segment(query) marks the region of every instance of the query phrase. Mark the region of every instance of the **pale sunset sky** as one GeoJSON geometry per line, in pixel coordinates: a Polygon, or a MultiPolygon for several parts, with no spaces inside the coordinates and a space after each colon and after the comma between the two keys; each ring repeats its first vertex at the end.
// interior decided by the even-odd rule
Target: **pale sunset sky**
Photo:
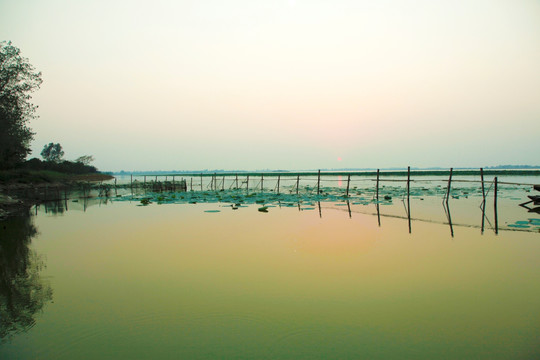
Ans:
{"type": "Polygon", "coordinates": [[[60,142],[69,160],[85,154],[94,155],[99,170],[297,169],[415,167],[476,167],[503,164],[540,164],[540,0],[366,1],[245,0],[149,1],[0,0],[0,40],[12,41],[43,75],[43,85],[33,96],[40,117],[29,124],[36,133],[31,156],[38,156],[46,142],[60,142]]]}

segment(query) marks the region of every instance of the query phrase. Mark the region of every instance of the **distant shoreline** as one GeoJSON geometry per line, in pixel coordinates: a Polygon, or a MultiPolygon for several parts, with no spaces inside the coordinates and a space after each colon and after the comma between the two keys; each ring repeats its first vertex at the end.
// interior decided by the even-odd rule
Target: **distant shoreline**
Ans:
{"type": "MultiPolygon", "coordinates": [[[[259,176],[264,175],[279,176],[290,176],[300,174],[304,176],[318,176],[319,170],[300,170],[296,171],[278,170],[244,171],[206,170],[204,171],[151,171],[145,172],[141,171],[131,172],[108,172],[115,176],[183,176],[202,176],[204,177],[217,175],[226,176],[235,176],[236,174],[246,176],[259,176]]],[[[509,176],[540,176],[540,168],[522,169],[503,169],[485,168],[482,173],[486,176],[496,176],[500,175],[509,176]]],[[[346,175],[357,176],[377,176],[377,169],[363,170],[322,170],[321,168],[320,173],[325,176],[331,175],[340,176],[346,175]]],[[[410,173],[411,176],[448,176],[451,169],[425,169],[411,168],[410,173]]],[[[480,176],[480,169],[462,168],[456,168],[452,170],[454,176],[480,176]]],[[[380,169],[380,176],[400,176],[407,175],[407,168],[403,169],[380,169]]]]}

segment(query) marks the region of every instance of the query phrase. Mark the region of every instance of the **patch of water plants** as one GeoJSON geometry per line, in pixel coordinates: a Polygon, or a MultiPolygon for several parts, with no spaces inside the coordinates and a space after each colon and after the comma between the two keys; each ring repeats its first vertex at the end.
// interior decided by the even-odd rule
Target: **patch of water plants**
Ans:
{"type": "MultiPolygon", "coordinates": [[[[115,198],[115,201],[134,201],[143,206],[153,204],[186,204],[209,203],[225,203],[230,205],[233,210],[246,205],[259,205],[260,212],[267,212],[269,206],[296,206],[301,205],[303,209],[309,210],[313,208],[317,202],[331,202],[344,205],[348,201],[354,205],[364,205],[375,204],[390,205],[395,200],[401,200],[406,198],[407,194],[406,188],[402,186],[394,186],[384,185],[379,188],[379,200],[376,199],[376,190],[372,188],[361,188],[355,187],[351,188],[347,197],[346,189],[339,187],[325,187],[320,189],[318,194],[316,188],[309,186],[301,187],[298,192],[294,189],[279,193],[271,189],[240,189],[175,192],[144,192],[125,195],[115,198]]],[[[415,186],[410,188],[410,198],[422,200],[426,197],[438,197],[442,198],[446,195],[447,189],[441,185],[431,186],[415,186]]],[[[481,189],[465,186],[453,188],[451,194],[452,199],[467,198],[471,196],[482,196],[481,189]]]]}
{"type": "Polygon", "coordinates": [[[330,189],[321,189],[320,195],[312,191],[303,191],[296,194],[295,192],[278,194],[272,191],[267,190],[263,191],[258,190],[248,191],[244,189],[235,189],[233,190],[210,191],[166,192],[149,192],[140,194],[126,195],[115,198],[115,201],[133,201],[145,206],[152,204],[186,204],[209,203],[225,203],[230,205],[233,210],[250,205],[258,205],[261,212],[267,212],[269,207],[278,205],[283,206],[298,206],[298,203],[312,208],[317,201],[324,202],[345,202],[348,200],[358,204],[374,204],[378,202],[381,204],[392,204],[392,195],[383,196],[377,201],[372,194],[358,192],[350,193],[348,198],[342,191],[333,191],[330,189]]]}
{"type": "Polygon", "coordinates": [[[527,229],[531,230],[540,231],[540,219],[530,218],[526,220],[515,221],[515,222],[511,224],[508,224],[508,227],[516,229],[527,229]]]}

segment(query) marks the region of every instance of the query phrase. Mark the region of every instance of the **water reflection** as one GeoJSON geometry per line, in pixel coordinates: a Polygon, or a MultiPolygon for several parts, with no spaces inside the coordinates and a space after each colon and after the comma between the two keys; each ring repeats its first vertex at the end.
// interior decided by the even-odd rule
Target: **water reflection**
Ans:
{"type": "MultiPolygon", "coordinates": [[[[242,204],[242,208],[251,205],[261,206],[262,205],[296,207],[298,211],[309,210],[318,210],[319,218],[322,218],[323,208],[347,211],[349,218],[352,219],[352,213],[370,214],[376,216],[379,227],[381,226],[381,217],[399,218],[407,221],[408,231],[411,235],[413,222],[426,222],[437,223],[450,226],[450,233],[453,238],[456,227],[471,227],[478,228],[482,234],[487,226],[497,235],[500,231],[525,231],[540,232],[540,221],[529,217],[524,220],[521,208],[529,208],[524,204],[518,204],[522,207],[510,208],[511,202],[506,199],[502,204],[504,218],[500,219],[497,203],[491,203],[487,204],[484,198],[480,204],[481,220],[477,222],[470,219],[477,218],[474,214],[476,207],[474,199],[464,195],[463,200],[455,201],[461,196],[443,197],[442,206],[431,197],[417,197],[417,201],[407,192],[399,202],[387,194],[383,200],[364,198],[342,196],[335,199],[312,199],[292,194],[286,195],[277,195],[273,193],[252,193],[245,195],[223,192],[215,193],[205,192],[201,194],[185,193],[163,193],[153,201],[159,205],[166,204],[178,204],[215,203],[219,208],[231,206],[235,211],[238,207],[234,204],[242,204]],[[454,209],[454,219],[451,214],[450,208],[451,202],[454,209]],[[415,206],[415,217],[412,216],[411,206],[415,206]],[[402,204],[403,210],[399,209],[402,204]]],[[[74,199],[68,202],[66,199],[42,204],[39,209],[46,213],[54,216],[61,214],[69,210],[86,211],[88,207],[96,205],[100,206],[121,201],[134,201],[138,206],[142,202],[141,198],[133,197],[122,197],[113,199],[105,198],[86,198],[74,199]]],[[[145,199],[153,200],[151,196],[145,199]]],[[[36,215],[39,213],[36,207],[36,215]]],[[[223,211],[221,208],[215,211],[223,211]]]]}
{"type": "Polygon", "coordinates": [[[45,213],[49,213],[53,215],[60,215],[64,214],[65,211],[68,211],[68,205],[67,200],[63,200],[65,201],[51,201],[43,203],[43,208],[44,206],[45,213]]]}
{"type": "MultiPolygon", "coordinates": [[[[377,225],[381,227],[381,217],[402,219],[407,221],[409,234],[412,234],[412,222],[436,223],[449,226],[451,236],[454,237],[454,231],[455,227],[480,228],[483,235],[487,223],[488,227],[497,235],[501,229],[498,223],[498,217],[499,215],[497,206],[493,208],[493,217],[491,220],[486,213],[484,202],[480,207],[482,217],[479,225],[467,222],[461,222],[455,223],[452,219],[451,204],[445,200],[442,202],[442,206],[445,220],[439,220],[429,217],[417,217],[413,218],[411,215],[411,204],[410,200],[403,200],[403,204],[405,215],[401,215],[389,213],[382,213],[380,203],[375,203],[375,212],[364,211],[357,207],[353,209],[350,202],[347,201],[343,204],[333,204],[324,208],[329,209],[347,211],[349,218],[352,218],[352,213],[357,213],[377,216],[377,225]],[[347,210],[337,208],[340,205],[347,206],[347,210]]],[[[517,221],[518,224],[523,223],[528,223],[528,226],[516,226],[511,223],[502,229],[508,231],[528,231],[539,232],[532,227],[540,225],[540,221],[532,219],[526,221],[517,221]],[[518,227],[521,229],[516,229],[518,227]]],[[[322,217],[322,207],[321,202],[318,202],[319,217],[322,217]]],[[[435,214],[435,208],[431,211],[435,214]]]]}
{"type": "MultiPolygon", "coordinates": [[[[443,201],[443,206],[448,222],[450,228],[451,236],[454,237],[454,234],[452,222],[450,208],[448,201],[444,202],[443,201]]],[[[483,233],[483,230],[482,231],[483,233]]]]}
{"type": "Polygon", "coordinates": [[[36,315],[48,301],[52,300],[52,290],[50,285],[39,275],[45,266],[43,259],[30,248],[32,238],[38,233],[29,215],[6,220],[0,223],[0,340],[4,341],[14,334],[27,331],[34,326],[36,315]]]}

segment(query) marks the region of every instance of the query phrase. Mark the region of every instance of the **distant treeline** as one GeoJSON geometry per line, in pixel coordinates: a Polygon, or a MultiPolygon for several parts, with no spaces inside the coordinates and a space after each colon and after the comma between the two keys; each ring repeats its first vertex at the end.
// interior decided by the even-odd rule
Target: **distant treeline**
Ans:
{"type": "MultiPolygon", "coordinates": [[[[238,174],[249,175],[264,174],[287,175],[299,174],[310,175],[317,175],[318,170],[272,170],[268,169],[260,170],[225,170],[221,169],[211,170],[206,169],[204,170],[188,170],[152,171],[136,171],[130,172],[123,170],[119,172],[106,172],[112,175],[123,175],[127,176],[132,175],[137,176],[146,175],[150,176],[173,175],[200,175],[209,176],[215,174],[238,174]]],[[[484,167],[484,175],[496,174],[515,175],[540,175],[540,166],[522,165],[497,165],[499,166],[484,167]]],[[[377,169],[371,168],[341,168],[337,169],[321,169],[321,173],[325,175],[346,175],[350,173],[357,173],[354,175],[371,175],[376,174],[377,169]]],[[[411,167],[411,174],[418,175],[444,175],[449,173],[449,168],[421,168],[411,167]]],[[[479,168],[454,168],[454,173],[462,175],[474,175],[481,174],[479,168]]],[[[401,175],[407,172],[407,168],[386,168],[380,170],[382,175],[401,175]]]]}
{"type": "Polygon", "coordinates": [[[26,170],[43,171],[53,171],[61,173],[72,174],[81,174],[98,173],[97,168],[93,166],[84,164],[79,162],[67,161],[54,162],[50,161],[43,161],[37,158],[33,158],[22,163],[17,166],[18,169],[26,170]]]}
{"type": "Polygon", "coordinates": [[[485,169],[540,169],[540,165],[535,166],[529,165],[496,165],[498,166],[485,167],[485,169]]]}
{"type": "MultiPolygon", "coordinates": [[[[177,172],[171,171],[167,172],[163,171],[156,171],[152,172],[146,172],[120,173],[120,175],[131,176],[171,176],[175,175],[179,176],[192,177],[202,176],[207,177],[216,175],[221,176],[233,176],[237,175],[246,176],[252,176],[256,177],[261,175],[274,177],[278,176],[293,176],[312,177],[318,175],[318,171],[233,171],[213,172],[209,171],[189,172],[185,171],[177,172]]],[[[483,174],[487,176],[540,176],[540,169],[512,169],[508,170],[502,169],[484,169],[483,174]]],[[[335,171],[321,171],[321,176],[345,176],[349,175],[367,177],[375,177],[378,171],[347,171],[337,170],[335,171]]],[[[410,170],[410,176],[448,176],[450,173],[450,169],[440,170],[410,170]]],[[[480,176],[480,169],[453,169],[453,176],[480,176]]],[[[389,170],[385,169],[380,171],[380,177],[397,176],[407,176],[407,170],[389,170]]]]}

